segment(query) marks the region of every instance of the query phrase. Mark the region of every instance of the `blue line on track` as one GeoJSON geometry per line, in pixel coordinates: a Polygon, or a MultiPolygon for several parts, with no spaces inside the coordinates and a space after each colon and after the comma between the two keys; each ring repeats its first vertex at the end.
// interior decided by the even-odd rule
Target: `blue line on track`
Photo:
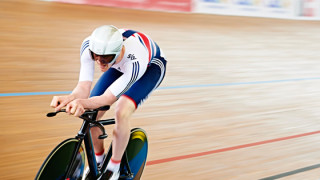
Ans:
{"type": "MultiPolygon", "coordinates": [[[[320,77],[312,77],[310,78],[302,78],[290,79],[278,80],[260,81],[244,82],[224,83],[211,84],[193,85],[171,86],[167,87],[159,87],[158,89],[162,90],[169,89],[174,89],[193,88],[213,87],[224,86],[246,85],[263,84],[274,83],[293,82],[299,81],[314,80],[320,80],[320,77]]],[[[19,96],[24,96],[43,95],[49,95],[68,94],[72,92],[70,91],[56,91],[52,92],[31,92],[11,93],[0,93],[0,97],[19,96]]]]}
{"type": "Polygon", "coordinates": [[[42,95],[52,95],[65,94],[69,94],[72,92],[70,91],[57,91],[55,92],[30,92],[14,93],[0,93],[0,97],[18,96],[27,96],[42,95]]]}

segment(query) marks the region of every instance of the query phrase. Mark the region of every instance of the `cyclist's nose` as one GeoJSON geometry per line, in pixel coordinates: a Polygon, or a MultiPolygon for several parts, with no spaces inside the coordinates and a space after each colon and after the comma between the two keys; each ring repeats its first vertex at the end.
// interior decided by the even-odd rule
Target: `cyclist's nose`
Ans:
{"type": "Polygon", "coordinates": [[[97,62],[99,66],[106,66],[106,63],[105,65],[104,60],[103,62],[101,58],[97,58],[96,61],[97,62]]]}
{"type": "Polygon", "coordinates": [[[100,56],[96,56],[95,58],[95,62],[96,60],[100,65],[101,59],[101,57],[100,56]]]}

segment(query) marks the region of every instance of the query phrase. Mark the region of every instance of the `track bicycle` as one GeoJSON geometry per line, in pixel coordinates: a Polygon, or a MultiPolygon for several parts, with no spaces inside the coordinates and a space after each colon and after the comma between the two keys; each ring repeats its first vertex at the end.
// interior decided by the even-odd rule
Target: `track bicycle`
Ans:
{"type": "MultiPolygon", "coordinates": [[[[112,155],[112,143],[110,144],[109,149],[102,164],[98,167],[96,162],[91,135],[90,131],[91,127],[98,127],[102,132],[98,139],[104,139],[108,137],[103,126],[115,124],[115,119],[95,120],[99,111],[105,111],[109,110],[110,106],[104,106],[97,109],[84,111],[86,112],[78,118],[84,119],[82,125],[76,136],[65,140],[55,147],[45,160],[39,170],[34,180],[95,180],[106,179],[106,167],[112,155]],[[85,162],[86,155],[89,169],[88,173],[84,174],[85,162]]],[[[148,141],[146,133],[142,128],[135,128],[131,130],[130,138],[124,154],[121,160],[120,169],[120,175],[119,179],[135,180],[140,178],[146,163],[148,148],[148,141]]],[[[67,112],[63,109],[59,111],[48,113],[46,117],[52,117],[61,112],[67,112]]]]}

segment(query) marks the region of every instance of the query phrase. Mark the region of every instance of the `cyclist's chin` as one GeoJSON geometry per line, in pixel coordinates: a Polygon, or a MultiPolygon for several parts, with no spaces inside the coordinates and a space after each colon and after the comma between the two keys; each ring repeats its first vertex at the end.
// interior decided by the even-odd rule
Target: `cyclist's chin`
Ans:
{"type": "Polygon", "coordinates": [[[105,72],[110,68],[107,64],[106,66],[100,66],[100,70],[103,72],[105,72]]]}

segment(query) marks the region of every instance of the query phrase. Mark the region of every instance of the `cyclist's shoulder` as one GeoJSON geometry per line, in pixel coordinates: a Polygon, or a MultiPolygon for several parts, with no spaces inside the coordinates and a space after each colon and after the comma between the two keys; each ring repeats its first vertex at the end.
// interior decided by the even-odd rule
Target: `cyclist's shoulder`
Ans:
{"type": "Polygon", "coordinates": [[[130,29],[124,28],[120,29],[119,30],[121,34],[122,32],[122,36],[125,38],[127,38],[133,35],[133,34],[138,32],[138,31],[130,29]]]}
{"type": "Polygon", "coordinates": [[[147,38],[147,39],[151,40],[150,36],[143,32],[135,30],[129,29],[119,29],[119,31],[123,34],[121,35],[125,38],[124,39],[131,37],[140,38],[140,40],[143,40],[147,38]]]}
{"type": "Polygon", "coordinates": [[[91,56],[86,55],[90,53],[89,52],[87,49],[89,48],[89,42],[90,36],[89,36],[85,38],[82,42],[80,49],[80,55],[82,59],[83,57],[83,55],[85,55],[84,57],[86,57],[86,59],[91,59],[91,56]]]}
{"type": "Polygon", "coordinates": [[[82,45],[88,43],[89,43],[90,37],[91,36],[89,36],[85,37],[82,41],[82,45]]]}
{"type": "Polygon", "coordinates": [[[125,58],[129,61],[131,62],[134,61],[141,61],[141,58],[149,56],[148,55],[148,53],[146,49],[140,41],[140,40],[135,37],[129,37],[124,43],[125,48],[125,52],[124,57],[125,58]]]}

